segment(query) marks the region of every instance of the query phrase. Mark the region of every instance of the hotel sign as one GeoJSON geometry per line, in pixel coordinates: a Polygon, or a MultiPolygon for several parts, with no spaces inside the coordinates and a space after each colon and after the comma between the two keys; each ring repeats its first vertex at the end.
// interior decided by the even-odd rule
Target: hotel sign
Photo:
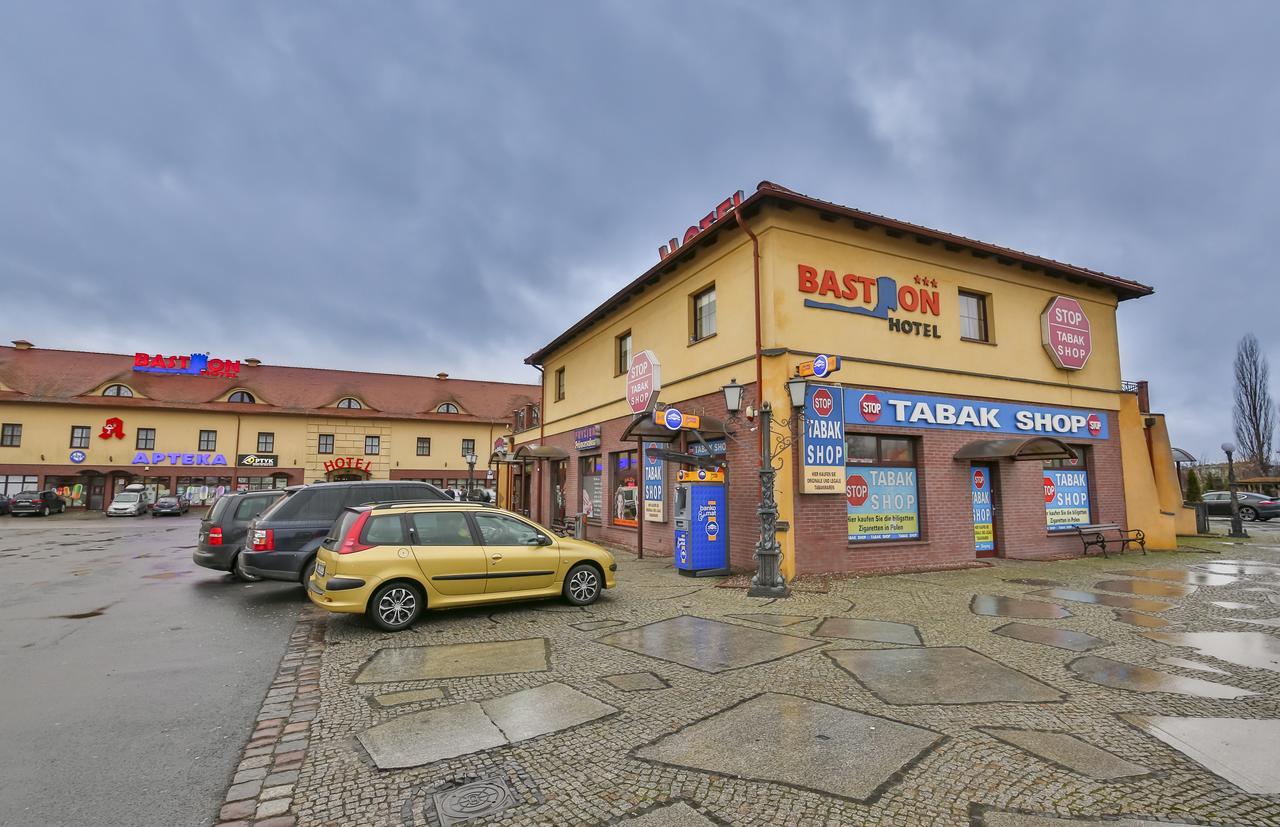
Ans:
{"type": "Polygon", "coordinates": [[[744,192],[739,190],[719,204],[716,208],[701,219],[698,224],[689,226],[685,232],[682,241],[672,237],[667,245],[662,245],[659,249],[660,260],[664,260],[670,255],[675,253],[683,244],[687,244],[703,231],[741,205],[744,198],[744,192]]]}
{"type": "Polygon", "coordinates": [[[205,375],[229,378],[236,378],[240,369],[240,360],[231,360],[211,358],[206,354],[196,353],[178,356],[154,355],[137,351],[133,371],[161,374],[184,375],[205,375]]]}
{"type": "Polygon", "coordinates": [[[804,307],[838,311],[885,320],[890,331],[936,339],[941,337],[936,321],[940,314],[940,296],[936,279],[920,275],[913,276],[911,284],[898,285],[897,280],[889,276],[868,276],[848,273],[838,276],[836,270],[826,268],[819,274],[818,268],[805,264],[798,264],[798,292],[819,297],[804,299],[804,307]]]}

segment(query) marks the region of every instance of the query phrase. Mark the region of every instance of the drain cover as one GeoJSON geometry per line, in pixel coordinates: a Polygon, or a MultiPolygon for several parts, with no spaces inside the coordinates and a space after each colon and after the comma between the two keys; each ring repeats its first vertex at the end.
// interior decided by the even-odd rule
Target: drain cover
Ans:
{"type": "Polygon", "coordinates": [[[433,799],[440,824],[444,827],[463,823],[474,818],[486,817],[510,808],[516,803],[512,790],[504,780],[481,780],[433,795],[433,799]]]}

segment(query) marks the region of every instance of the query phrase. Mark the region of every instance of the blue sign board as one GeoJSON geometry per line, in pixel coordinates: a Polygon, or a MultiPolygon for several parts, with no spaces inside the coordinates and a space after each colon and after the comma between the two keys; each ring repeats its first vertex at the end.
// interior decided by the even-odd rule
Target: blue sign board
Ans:
{"type": "Polygon", "coordinates": [[[683,416],[679,410],[675,408],[668,408],[663,412],[662,417],[663,424],[669,429],[678,431],[683,423],[683,416]]]}
{"type": "Polygon", "coordinates": [[[1090,511],[1087,470],[1047,469],[1044,472],[1044,492],[1048,530],[1052,532],[1070,530],[1080,525],[1090,524],[1090,511]]]}
{"type": "Polygon", "coordinates": [[[990,467],[982,466],[975,466],[970,469],[971,477],[972,518],[974,527],[975,551],[994,551],[994,528],[992,504],[992,484],[990,467]]]}
{"type": "Polygon", "coordinates": [[[665,464],[662,459],[648,456],[650,450],[661,450],[662,446],[655,442],[645,442],[643,447],[644,520],[652,522],[662,522],[665,518],[665,464]]]}
{"type": "Polygon", "coordinates": [[[575,449],[579,451],[587,450],[600,447],[602,443],[601,438],[601,426],[597,424],[574,430],[574,435],[575,449]]]}
{"type": "Polygon", "coordinates": [[[137,452],[131,463],[135,465],[161,465],[165,464],[176,465],[188,465],[227,466],[228,462],[223,454],[199,453],[138,452],[137,452]]]}
{"type": "Polygon", "coordinates": [[[679,528],[675,529],[675,567],[680,570],[691,571],[706,571],[727,570],[728,564],[727,538],[723,528],[723,520],[725,513],[725,484],[716,482],[689,484],[688,489],[690,522],[688,529],[679,528]]]}
{"type": "Polygon", "coordinates": [[[846,486],[848,529],[848,541],[853,542],[884,540],[915,539],[920,537],[918,507],[917,474],[916,468],[867,466],[849,468],[846,486]]]}
{"type": "Polygon", "coordinates": [[[708,439],[704,445],[702,442],[689,442],[687,448],[687,453],[691,455],[700,457],[719,456],[724,456],[727,452],[727,444],[726,439],[722,438],[716,439],[708,439]]]}
{"type": "Polygon", "coordinates": [[[844,429],[844,395],[838,386],[808,384],[806,388],[803,428],[802,461],[802,493],[840,493],[844,482],[845,452],[844,429]]]}
{"type": "Polygon", "coordinates": [[[845,387],[842,398],[845,424],[960,430],[1012,436],[1043,436],[1073,439],[1108,439],[1107,412],[1068,408],[1054,408],[1017,403],[967,399],[845,387]]]}
{"type": "Polygon", "coordinates": [[[70,453],[70,462],[78,464],[83,463],[87,458],[86,452],[79,450],[75,450],[70,453]]]}

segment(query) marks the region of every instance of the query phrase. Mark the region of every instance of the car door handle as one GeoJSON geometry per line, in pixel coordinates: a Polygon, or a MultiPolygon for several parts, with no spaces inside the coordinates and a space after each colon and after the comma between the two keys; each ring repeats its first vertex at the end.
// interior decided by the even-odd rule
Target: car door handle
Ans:
{"type": "Polygon", "coordinates": [[[491,555],[491,559],[496,562],[502,559],[503,555],[500,553],[495,553],[491,555]]]}

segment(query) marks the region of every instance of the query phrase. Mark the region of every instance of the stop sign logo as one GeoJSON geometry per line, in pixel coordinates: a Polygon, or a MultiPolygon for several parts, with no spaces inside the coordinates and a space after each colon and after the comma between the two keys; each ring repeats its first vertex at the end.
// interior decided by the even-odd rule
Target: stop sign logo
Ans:
{"type": "Polygon", "coordinates": [[[1070,297],[1058,296],[1051,300],[1042,315],[1042,342],[1054,365],[1063,370],[1079,370],[1083,368],[1091,355],[1092,345],[1090,321],[1079,301],[1070,297]]]}
{"type": "Polygon", "coordinates": [[[874,393],[865,393],[861,398],[859,404],[859,410],[864,420],[868,422],[876,422],[880,417],[883,410],[881,400],[874,393]]]}
{"type": "Polygon", "coordinates": [[[1053,501],[1056,495],[1056,485],[1053,479],[1047,476],[1043,478],[1044,494],[1045,503],[1049,503],[1053,501]]]}
{"type": "Polygon", "coordinates": [[[981,489],[985,486],[985,476],[982,470],[975,470],[973,474],[973,483],[976,488],[981,489]]]}
{"type": "Polygon", "coordinates": [[[1101,418],[1096,414],[1090,414],[1086,421],[1088,430],[1091,435],[1096,436],[1100,434],[1102,429],[1103,424],[1101,418]]]}
{"type": "Polygon", "coordinates": [[[812,402],[814,413],[821,417],[829,417],[832,413],[834,409],[834,401],[830,391],[825,388],[820,388],[815,391],[812,402]]]}
{"type": "Polygon", "coordinates": [[[869,488],[868,484],[863,476],[859,474],[855,474],[848,477],[846,483],[846,495],[848,503],[853,506],[858,507],[862,506],[866,501],[869,495],[869,488]]]}
{"type": "Polygon", "coordinates": [[[634,355],[631,360],[627,376],[627,400],[632,413],[640,413],[646,411],[652,395],[661,389],[660,374],[660,364],[652,351],[646,350],[634,355]]]}

